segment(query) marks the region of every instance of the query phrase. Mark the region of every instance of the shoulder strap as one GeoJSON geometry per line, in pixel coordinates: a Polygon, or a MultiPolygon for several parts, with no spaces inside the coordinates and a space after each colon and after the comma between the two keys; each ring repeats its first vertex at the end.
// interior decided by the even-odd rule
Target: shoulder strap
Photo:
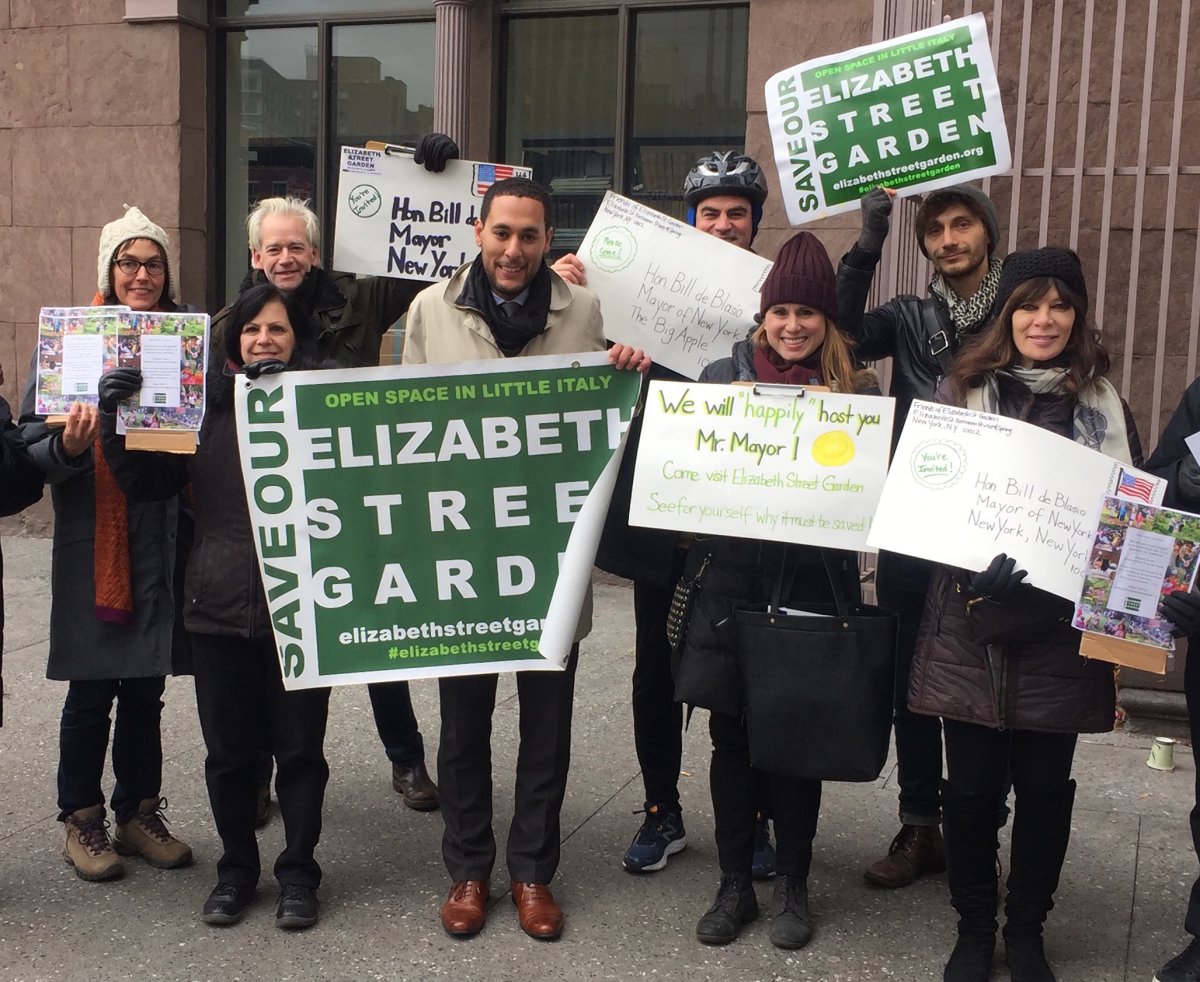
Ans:
{"type": "Polygon", "coordinates": [[[954,355],[951,335],[943,323],[941,316],[941,301],[934,297],[929,297],[922,300],[920,311],[921,326],[925,332],[929,354],[938,364],[940,373],[943,378],[949,376],[954,355]]]}

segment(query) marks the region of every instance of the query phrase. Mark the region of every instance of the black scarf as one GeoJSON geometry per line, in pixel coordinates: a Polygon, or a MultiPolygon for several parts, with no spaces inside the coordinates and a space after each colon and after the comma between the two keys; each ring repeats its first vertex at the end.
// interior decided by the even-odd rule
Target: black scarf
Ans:
{"type": "Polygon", "coordinates": [[[483,265],[482,256],[477,256],[468,272],[465,285],[456,303],[478,310],[486,321],[501,352],[507,357],[519,355],[530,341],[546,331],[550,303],[551,280],[549,267],[543,262],[529,285],[528,297],[516,312],[510,315],[495,302],[491,285],[483,265]]]}

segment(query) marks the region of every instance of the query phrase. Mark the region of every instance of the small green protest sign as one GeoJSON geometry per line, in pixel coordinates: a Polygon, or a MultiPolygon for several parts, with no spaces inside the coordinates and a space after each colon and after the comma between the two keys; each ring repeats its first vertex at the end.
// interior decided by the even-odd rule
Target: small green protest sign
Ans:
{"type": "Polygon", "coordinates": [[[906,191],[927,190],[1011,169],[1009,144],[983,14],[975,14],[912,34],[806,62],[775,74],[766,82],[766,104],[776,163],[790,223],[796,225],[856,208],[861,197],[879,184],[906,191]]]}
{"type": "Polygon", "coordinates": [[[288,688],[498,671],[559,669],[567,656],[586,596],[594,554],[640,381],[638,373],[616,371],[601,353],[478,363],[288,373],[238,385],[237,405],[242,466],[268,603],[288,688]]]}

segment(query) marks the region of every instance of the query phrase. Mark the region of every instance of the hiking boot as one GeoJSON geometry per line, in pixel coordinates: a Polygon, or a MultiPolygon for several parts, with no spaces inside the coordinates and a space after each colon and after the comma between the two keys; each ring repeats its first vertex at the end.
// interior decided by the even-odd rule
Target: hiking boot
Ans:
{"type": "Polygon", "coordinates": [[[891,843],[887,856],[868,866],[863,873],[867,881],[883,887],[896,888],[907,886],[921,875],[943,872],[946,868],[945,849],[941,832],[937,826],[917,826],[905,824],[891,843]]]}
{"type": "Polygon", "coordinates": [[[187,866],[193,862],[193,854],[190,846],[173,837],[166,828],[167,821],[163,813],[168,804],[166,798],[150,798],[142,801],[136,814],[130,821],[119,825],[113,840],[113,845],[117,853],[126,856],[141,855],[144,860],[156,868],[171,869],[187,866]]]}
{"type": "Polygon", "coordinates": [[[1154,982],[1200,982],[1200,940],[1193,939],[1185,950],[1167,962],[1154,976],[1154,982]]]}
{"type": "Polygon", "coordinates": [[[282,884],[275,919],[276,927],[284,929],[304,929],[315,925],[318,919],[319,905],[314,888],[296,884],[282,884]]]}
{"type": "Polygon", "coordinates": [[[756,818],[752,864],[752,875],[754,880],[763,881],[772,879],[776,874],[776,853],[770,837],[769,819],[760,811],[756,818]]]}
{"type": "Polygon", "coordinates": [[[70,813],[64,820],[66,838],[63,854],[64,861],[74,867],[77,876],[87,881],[99,881],[120,878],[125,872],[123,864],[114,850],[107,831],[108,826],[103,805],[97,805],[70,813]]]}
{"type": "Polygon", "coordinates": [[[269,822],[272,812],[272,806],[271,785],[269,781],[258,787],[256,797],[255,829],[261,829],[269,822]]]}
{"type": "Polygon", "coordinates": [[[736,939],[741,927],[752,922],[758,917],[759,909],[750,874],[745,873],[723,873],[715,900],[703,917],[698,922],[696,932],[698,940],[706,944],[727,944],[736,939]]]}
{"type": "Polygon", "coordinates": [[[667,811],[662,805],[645,803],[645,818],[623,858],[622,864],[626,870],[635,873],[653,872],[664,868],[670,856],[680,852],[687,846],[686,834],[680,811],[667,811]]]}
{"type": "Polygon", "coordinates": [[[791,875],[785,875],[777,879],[772,906],[772,920],[769,933],[771,944],[783,949],[799,949],[807,944],[812,934],[812,922],[809,910],[806,877],[791,875]]]}

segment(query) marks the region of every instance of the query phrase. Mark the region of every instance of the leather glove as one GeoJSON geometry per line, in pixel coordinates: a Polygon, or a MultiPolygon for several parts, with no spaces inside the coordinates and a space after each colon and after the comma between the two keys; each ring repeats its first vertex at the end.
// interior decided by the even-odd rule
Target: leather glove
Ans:
{"type": "Polygon", "coordinates": [[[142,374],[140,369],[118,367],[103,375],[98,383],[99,407],[104,412],[115,412],[119,403],[128,399],[142,387],[142,374]]]}
{"type": "Polygon", "coordinates": [[[287,369],[286,363],[278,359],[263,359],[244,365],[244,372],[249,379],[256,380],[262,375],[279,374],[287,369]]]}
{"type": "Polygon", "coordinates": [[[425,167],[430,172],[439,173],[444,170],[447,162],[452,159],[458,159],[460,155],[459,147],[449,136],[439,133],[428,133],[421,137],[414,153],[414,162],[425,167]]]}
{"type": "Polygon", "coordinates": [[[1175,490],[1180,500],[1193,510],[1200,507],[1200,466],[1190,452],[1180,461],[1177,471],[1175,490]]]}
{"type": "Polygon", "coordinates": [[[1175,628],[1172,632],[1176,637],[1200,635],[1200,595],[1182,591],[1175,591],[1164,598],[1161,603],[1161,611],[1163,616],[1172,622],[1175,628]]]}
{"type": "Polygon", "coordinates": [[[1016,568],[1015,560],[1002,553],[997,555],[986,569],[971,576],[970,585],[973,592],[991,602],[998,604],[1005,604],[1011,601],[1027,575],[1025,570],[1016,568]]]}
{"type": "Polygon", "coordinates": [[[862,198],[860,202],[860,208],[862,215],[862,227],[857,245],[865,251],[878,254],[882,252],[883,244],[890,229],[890,217],[893,205],[893,198],[882,189],[877,187],[862,198]]]}

